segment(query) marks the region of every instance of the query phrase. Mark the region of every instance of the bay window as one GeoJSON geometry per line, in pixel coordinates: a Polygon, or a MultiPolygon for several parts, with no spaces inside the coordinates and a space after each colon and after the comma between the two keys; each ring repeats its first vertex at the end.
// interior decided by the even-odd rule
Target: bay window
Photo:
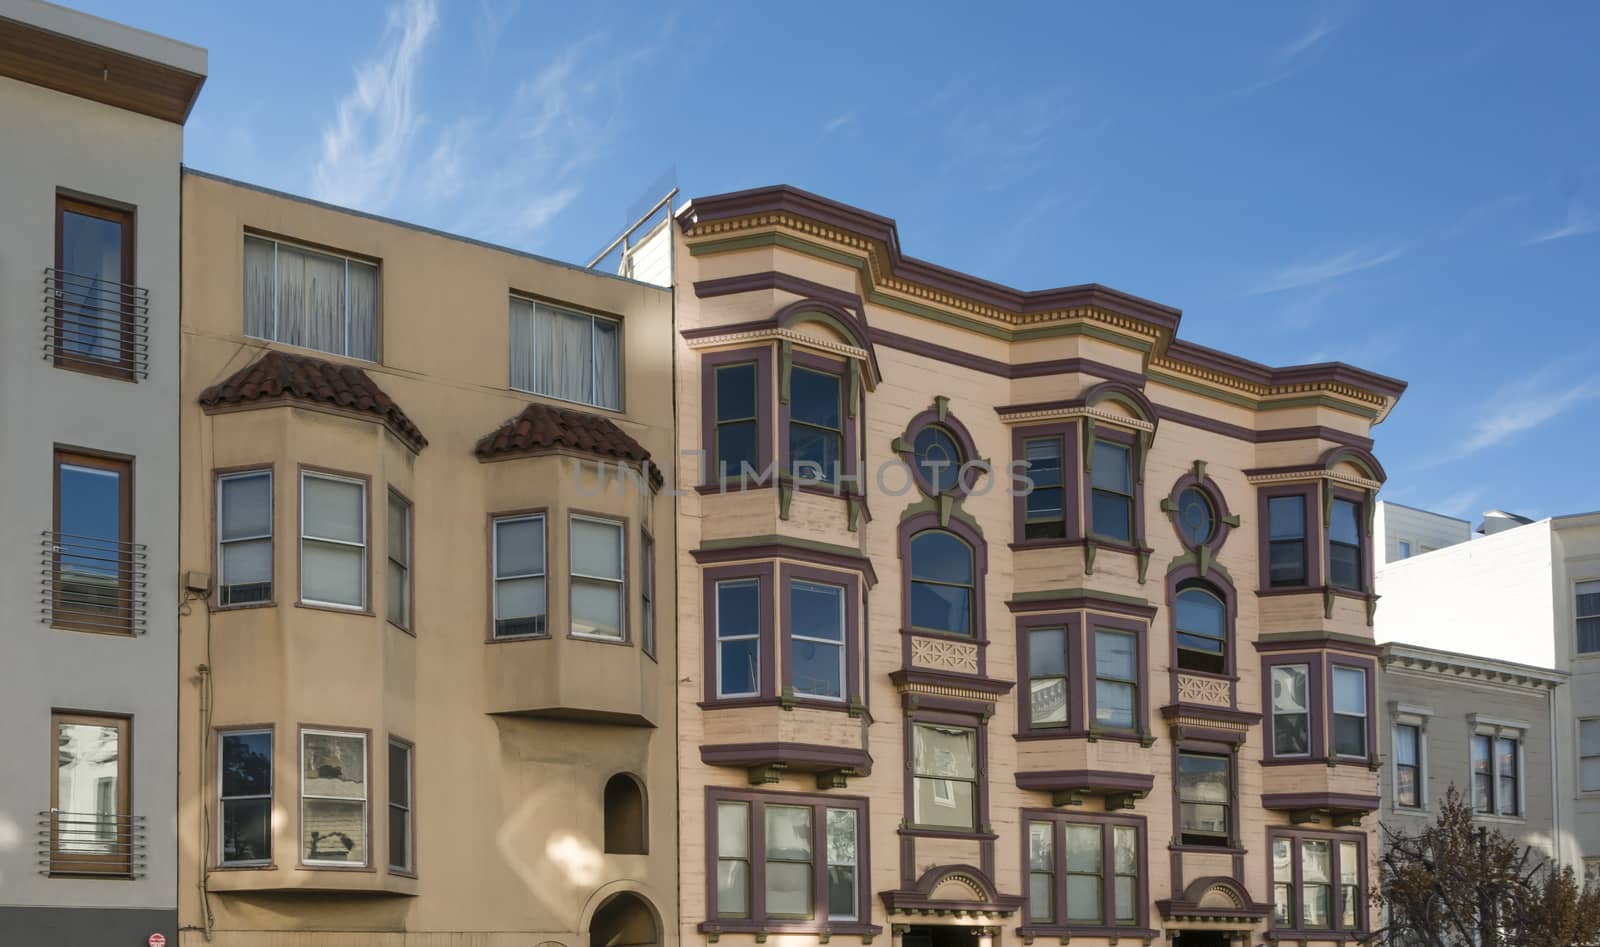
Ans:
{"type": "Polygon", "coordinates": [[[1093,639],[1095,672],[1094,701],[1094,727],[1115,730],[1135,730],[1140,724],[1139,663],[1138,639],[1134,633],[1099,628],[1095,630],[1093,639]]]}
{"type": "Polygon", "coordinates": [[[379,289],[378,266],[374,263],[314,250],[254,235],[244,236],[244,333],[249,336],[375,362],[379,351],[379,289]]]}
{"type": "Polygon", "coordinates": [[[367,734],[304,728],[301,732],[301,860],[305,865],[315,867],[365,867],[369,864],[368,766],[367,734]]]}
{"type": "Polygon", "coordinates": [[[1038,628],[1027,631],[1027,646],[1029,669],[1029,726],[1037,729],[1070,727],[1068,666],[1068,633],[1066,628],[1038,628]]]}
{"type": "Polygon", "coordinates": [[[912,724],[913,823],[916,827],[968,832],[977,830],[977,774],[978,734],[975,728],[921,722],[912,724]]]}
{"type": "Polygon", "coordinates": [[[1338,833],[1320,833],[1269,829],[1273,901],[1272,928],[1280,930],[1361,932],[1366,926],[1364,886],[1365,839],[1338,833]]]}
{"type": "Polygon", "coordinates": [[[846,662],[845,591],[844,587],[792,579],[788,584],[789,606],[785,614],[788,625],[790,676],[794,695],[831,700],[845,700],[846,662]]]}
{"type": "Polygon", "coordinates": [[[357,478],[303,471],[301,487],[301,599],[303,603],[352,610],[367,609],[367,516],[366,481],[357,478]]]}
{"type": "Polygon", "coordinates": [[[842,469],[844,436],[842,378],[837,374],[796,365],[790,368],[790,390],[788,444],[789,452],[789,474],[831,484],[837,482],[842,469]]]}
{"type": "Polygon", "coordinates": [[[392,489],[388,496],[387,541],[387,619],[399,628],[410,630],[411,626],[411,543],[412,505],[392,489]]]}
{"type": "Polygon", "coordinates": [[[863,923],[867,874],[864,866],[866,807],[865,800],[842,800],[797,793],[768,793],[712,789],[714,816],[709,826],[708,848],[716,853],[715,891],[708,893],[709,925],[721,930],[811,930],[863,923]]]}
{"type": "Polygon", "coordinates": [[[1178,789],[1181,819],[1181,840],[1184,845],[1215,847],[1230,847],[1232,833],[1231,810],[1232,790],[1231,761],[1228,757],[1185,752],[1178,754],[1178,789]]]}
{"type": "Polygon", "coordinates": [[[1367,675],[1364,669],[1335,665],[1331,669],[1333,700],[1333,752],[1340,757],[1367,758],[1368,710],[1367,675]]]}
{"type": "Polygon", "coordinates": [[[622,381],[621,323],[612,319],[563,309],[516,296],[510,297],[510,388],[561,400],[613,410],[622,410],[622,381]]]}
{"type": "Polygon", "coordinates": [[[222,731],[219,735],[219,805],[218,862],[223,865],[267,864],[272,861],[273,734],[270,729],[222,731]]]}
{"type": "Polygon", "coordinates": [[[1143,823],[1142,819],[1031,811],[1026,814],[1028,884],[1026,913],[1028,927],[1036,931],[1094,931],[1119,927],[1143,927],[1146,913],[1143,890],[1143,823]]]}
{"type": "Polygon", "coordinates": [[[1358,591],[1364,588],[1363,571],[1363,547],[1360,524],[1361,508],[1356,502],[1336,497],[1332,502],[1328,541],[1329,583],[1335,587],[1358,591]]]}
{"type": "Polygon", "coordinates": [[[1030,488],[1024,500],[1024,516],[1023,539],[1061,539],[1066,537],[1066,501],[1063,476],[1064,436],[1028,438],[1023,441],[1023,456],[1030,488]]]}
{"type": "Polygon", "coordinates": [[[1268,586],[1274,588],[1308,585],[1309,572],[1307,562],[1307,500],[1304,494],[1281,495],[1267,498],[1268,537],[1267,542],[1268,586]]]}
{"type": "Polygon", "coordinates": [[[715,396],[713,435],[711,450],[712,469],[716,472],[712,482],[740,476],[745,467],[759,471],[758,444],[759,424],[757,388],[758,376],[756,361],[713,366],[714,380],[712,390],[715,396]]]}
{"type": "Polygon", "coordinates": [[[271,601],[273,593],[273,533],[272,472],[268,469],[220,475],[218,481],[218,606],[266,603],[271,601]]]}
{"type": "Polygon", "coordinates": [[[1279,757],[1310,756],[1310,733],[1309,664],[1284,664],[1270,667],[1271,704],[1271,731],[1273,754],[1279,757]]]}
{"type": "Polygon", "coordinates": [[[1090,531],[1096,537],[1126,543],[1134,542],[1134,496],[1131,446],[1113,441],[1096,438],[1092,446],[1091,495],[1090,510],[1090,531]]]}
{"type": "Polygon", "coordinates": [[[761,691],[761,602],[762,586],[759,578],[741,578],[716,582],[715,590],[716,697],[721,698],[758,696],[761,691]]]}
{"type": "Polygon", "coordinates": [[[388,864],[391,870],[409,874],[415,871],[413,848],[413,790],[414,774],[412,757],[413,749],[409,743],[391,737],[388,746],[388,786],[389,790],[388,813],[388,864]]]}
{"type": "Polygon", "coordinates": [[[492,521],[493,541],[493,618],[492,637],[497,639],[545,634],[546,629],[545,518],[543,514],[499,516],[492,521]]]}
{"type": "Polygon", "coordinates": [[[624,581],[624,530],[621,522],[574,514],[569,519],[570,581],[570,603],[572,634],[620,641],[626,639],[624,581]]]}

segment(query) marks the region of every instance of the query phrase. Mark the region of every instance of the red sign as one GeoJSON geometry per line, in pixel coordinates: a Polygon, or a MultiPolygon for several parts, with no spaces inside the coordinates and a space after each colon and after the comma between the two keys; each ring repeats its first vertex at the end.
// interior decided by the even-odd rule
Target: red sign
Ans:
{"type": "Polygon", "coordinates": [[[163,934],[158,932],[149,935],[148,940],[149,947],[165,947],[166,939],[163,934]]]}

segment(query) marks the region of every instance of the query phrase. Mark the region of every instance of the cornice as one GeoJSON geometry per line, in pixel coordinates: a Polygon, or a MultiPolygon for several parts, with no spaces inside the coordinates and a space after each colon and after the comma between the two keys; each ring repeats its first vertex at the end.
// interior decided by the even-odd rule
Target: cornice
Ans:
{"type": "Polygon", "coordinates": [[[1385,671],[1423,676],[1437,675],[1478,682],[1514,686],[1533,690],[1553,689],[1568,682],[1569,675],[1560,671],[1390,642],[1381,646],[1379,660],[1385,671]]]}

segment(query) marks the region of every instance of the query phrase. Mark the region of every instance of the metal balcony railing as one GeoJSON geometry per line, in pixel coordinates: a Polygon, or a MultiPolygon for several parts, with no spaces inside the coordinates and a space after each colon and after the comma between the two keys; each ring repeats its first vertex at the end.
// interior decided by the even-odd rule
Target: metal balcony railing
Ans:
{"type": "Polygon", "coordinates": [[[132,285],[47,267],[44,271],[44,358],[68,367],[124,373],[131,378],[148,376],[149,290],[132,285]]]}
{"type": "Polygon", "coordinates": [[[145,875],[147,830],[145,816],[92,813],[80,813],[51,809],[38,813],[37,864],[39,874],[64,874],[139,878],[145,875]]]}
{"type": "Polygon", "coordinates": [[[42,533],[41,620],[47,624],[95,631],[143,634],[147,615],[147,553],[145,545],[47,531],[42,533]]]}

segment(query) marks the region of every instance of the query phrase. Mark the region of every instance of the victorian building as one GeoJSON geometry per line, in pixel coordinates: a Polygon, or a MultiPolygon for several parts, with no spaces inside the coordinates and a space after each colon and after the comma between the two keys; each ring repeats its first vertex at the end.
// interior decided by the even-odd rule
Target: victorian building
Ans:
{"type": "Polygon", "coordinates": [[[674,601],[671,581],[674,510],[651,459],[672,454],[671,299],[668,290],[188,171],[184,176],[181,560],[185,591],[178,662],[179,910],[186,943],[444,944],[588,946],[656,943],[676,923],[674,601]]]}
{"type": "Polygon", "coordinates": [[[1015,942],[1346,942],[1376,927],[1365,894],[1375,880],[1378,768],[1372,514],[1383,475],[1368,438],[1402,393],[1403,383],[1340,364],[1270,368],[1178,339],[1179,311],[1097,285],[1024,293],[903,255],[894,221],[784,186],[695,199],[677,214],[676,382],[679,453],[699,455],[678,511],[680,934],[684,943],[892,943],[899,947],[1015,942]]]}

